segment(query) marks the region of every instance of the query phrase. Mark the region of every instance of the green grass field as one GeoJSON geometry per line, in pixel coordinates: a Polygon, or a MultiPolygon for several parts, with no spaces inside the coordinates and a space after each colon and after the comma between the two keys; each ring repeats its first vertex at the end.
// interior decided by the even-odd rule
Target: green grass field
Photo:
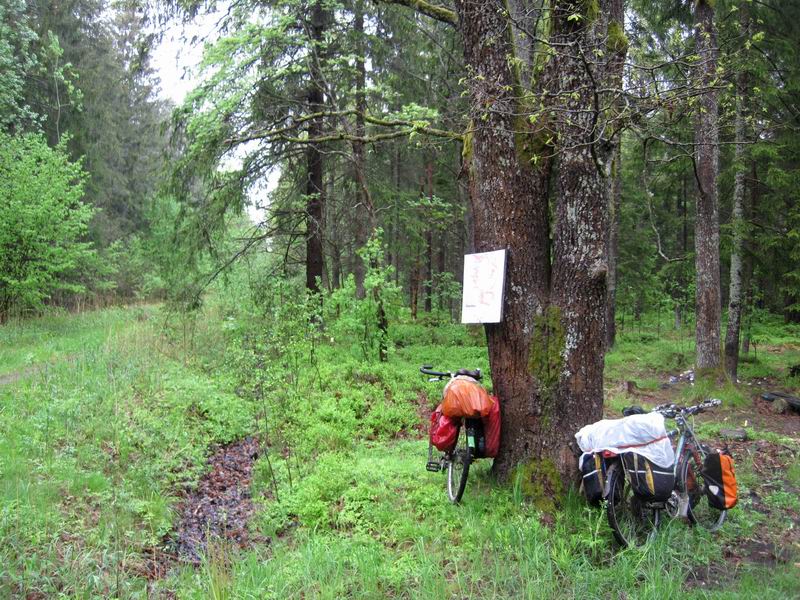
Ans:
{"type": "MultiPolygon", "coordinates": [[[[516,486],[498,486],[484,460],[473,469],[462,506],[447,503],[443,475],[425,471],[427,443],[420,425],[420,407],[434,404],[440,385],[425,382],[416,370],[424,361],[447,367],[488,365],[479,337],[459,327],[436,328],[406,323],[395,326],[390,363],[367,362],[357,349],[317,340],[311,353],[283,337],[252,344],[248,324],[212,308],[187,331],[153,306],[41,318],[0,328],[0,467],[0,598],[670,598],[787,598],[800,596],[798,472],[799,431],[771,430],[768,421],[749,424],[754,441],[735,453],[742,500],[720,533],[712,535],[673,521],[645,548],[621,551],[615,547],[603,514],[572,495],[551,521],[541,517],[516,486]],[[202,476],[211,446],[254,434],[270,442],[255,464],[252,489],[259,510],[249,526],[270,541],[242,551],[224,542],[211,545],[200,567],[170,561],[165,576],[153,579],[150,562],[168,546],[181,496],[202,476]]],[[[608,358],[608,389],[635,379],[643,393],[675,394],[676,399],[692,395],[684,389],[659,390],[658,383],[691,362],[691,345],[683,339],[641,340],[642,333],[629,333],[608,358]]],[[[788,389],[787,366],[798,360],[796,342],[776,323],[764,325],[758,360],[743,377],[765,376],[788,389]]],[[[735,420],[752,401],[752,390],[732,386],[733,390],[703,390],[737,394],[736,406],[714,415],[701,431],[713,438],[725,418],[735,420]]],[[[609,410],[636,400],[610,392],[609,410]]]]}

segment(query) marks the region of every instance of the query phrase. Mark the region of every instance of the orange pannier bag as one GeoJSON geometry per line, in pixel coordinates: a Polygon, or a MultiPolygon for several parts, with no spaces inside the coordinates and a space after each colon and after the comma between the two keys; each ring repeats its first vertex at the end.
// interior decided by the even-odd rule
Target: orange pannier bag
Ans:
{"type": "Polygon", "coordinates": [[[728,454],[723,452],[713,452],[706,457],[704,462],[703,475],[706,486],[706,493],[710,505],[719,510],[725,510],[733,508],[738,500],[738,489],[732,457],[728,454]]]}
{"type": "Polygon", "coordinates": [[[485,389],[472,378],[464,376],[458,376],[450,381],[444,389],[444,396],[442,404],[442,413],[449,418],[480,418],[487,417],[491,411],[494,402],[485,389]]]}

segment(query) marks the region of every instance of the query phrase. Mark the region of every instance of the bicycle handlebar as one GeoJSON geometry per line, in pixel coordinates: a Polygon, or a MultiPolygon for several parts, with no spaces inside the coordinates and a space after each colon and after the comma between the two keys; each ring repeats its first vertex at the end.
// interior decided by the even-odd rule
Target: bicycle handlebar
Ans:
{"type": "Polygon", "coordinates": [[[478,381],[482,380],[482,375],[480,369],[471,370],[461,369],[454,373],[446,372],[434,371],[432,365],[423,365],[420,369],[421,373],[441,379],[446,377],[451,378],[461,375],[469,376],[478,381]]]}
{"type": "Polygon", "coordinates": [[[712,398],[704,401],[697,405],[686,407],[679,406],[675,404],[669,404],[659,405],[654,408],[652,412],[659,412],[666,418],[675,418],[679,415],[686,416],[702,413],[707,409],[721,405],[721,400],[712,398]]]}
{"type": "Polygon", "coordinates": [[[442,372],[434,371],[432,365],[423,365],[420,369],[421,373],[441,378],[444,377],[451,377],[454,375],[449,372],[442,372]]]}

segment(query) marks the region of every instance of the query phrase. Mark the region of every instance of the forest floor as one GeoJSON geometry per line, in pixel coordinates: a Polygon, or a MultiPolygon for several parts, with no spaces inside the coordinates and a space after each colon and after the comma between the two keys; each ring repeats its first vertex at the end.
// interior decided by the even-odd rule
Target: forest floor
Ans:
{"type": "Polygon", "coordinates": [[[442,475],[425,471],[427,416],[441,388],[418,377],[419,364],[488,367],[479,335],[450,324],[399,324],[392,332],[395,349],[388,364],[371,363],[356,350],[331,345],[316,348],[314,365],[270,385],[282,401],[249,399],[247,369],[235,367],[240,334],[229,317],[211,313],[187,335],[186,326],[169,326],[158,308],[148,306],[42,318],[0,328],[0,598],[617,598],[786,598],[800,595],[800,414],[775,414],[759,394],[765,391],[799,392],[788,368],[800,362],[800,331],[773,321],[756,328],[758,356],[743,362],[738,385],[693,385],[685,376],[692,353],[690,332],[624,331],[607,361],[606,412],[613,417],[627,404],[688,403],[709,395],[723,399],[723,407],[698,418],[697,432],[715,446],[729,445],[736,462],[741,498],[720,532],[714,535],[672,521],[644,548],[621,550],[614,544],[603,514],[572,495],[552,519],[543,520],[520,486],[500,486],[491,478],[490,461],[476,462],[461,506],[447,503],[442,475]],[[725,429],[744,429],[746,441],[725,440],[725,429]],[[292,426],[279,431],[273,413],[292,426]],[[315,408],[298,415],[297,405],[315,408]]]}

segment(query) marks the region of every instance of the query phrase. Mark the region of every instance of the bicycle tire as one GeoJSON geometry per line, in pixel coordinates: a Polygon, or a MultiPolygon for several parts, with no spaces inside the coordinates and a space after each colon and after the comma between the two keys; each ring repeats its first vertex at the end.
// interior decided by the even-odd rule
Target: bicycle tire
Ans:
{"type": "Polygon", "coordinates": [[[709,502],[706,493],[706,483],[702,471],[702,462],[705,458],[706,453],[702,448],[698,448],[700,466],[691,452],[684,452],[681,457],[681,462],[679,470],[679,490],[688,496],[687,518],[691,524],[696,525],[713,532],[719,529],[725,521],[727,511],[714,508],[709,502]]]}
{"type": "Polygon", "coordinates": [[[462,424],[456,448],[452,452],[452,454],[448,462],[447,481],[447,491],[449,500],[454,503],[460,503],[465,489],[472,457],[472,451],[469,445],[468,434],[466,424],[462,424]]]}
{"type": "Polygon", "coordinates": [[[608,523],[617,542],[624,547],[631,547],[641,545],[654,535],[659,523],[659,510],[647,507],[644,502],[635,496],[632,492],[631,486],[627,484],[624,470],[618,462],[610,467],[607,474],[609,490],[606,500],[606,510],[608,523]]]}

